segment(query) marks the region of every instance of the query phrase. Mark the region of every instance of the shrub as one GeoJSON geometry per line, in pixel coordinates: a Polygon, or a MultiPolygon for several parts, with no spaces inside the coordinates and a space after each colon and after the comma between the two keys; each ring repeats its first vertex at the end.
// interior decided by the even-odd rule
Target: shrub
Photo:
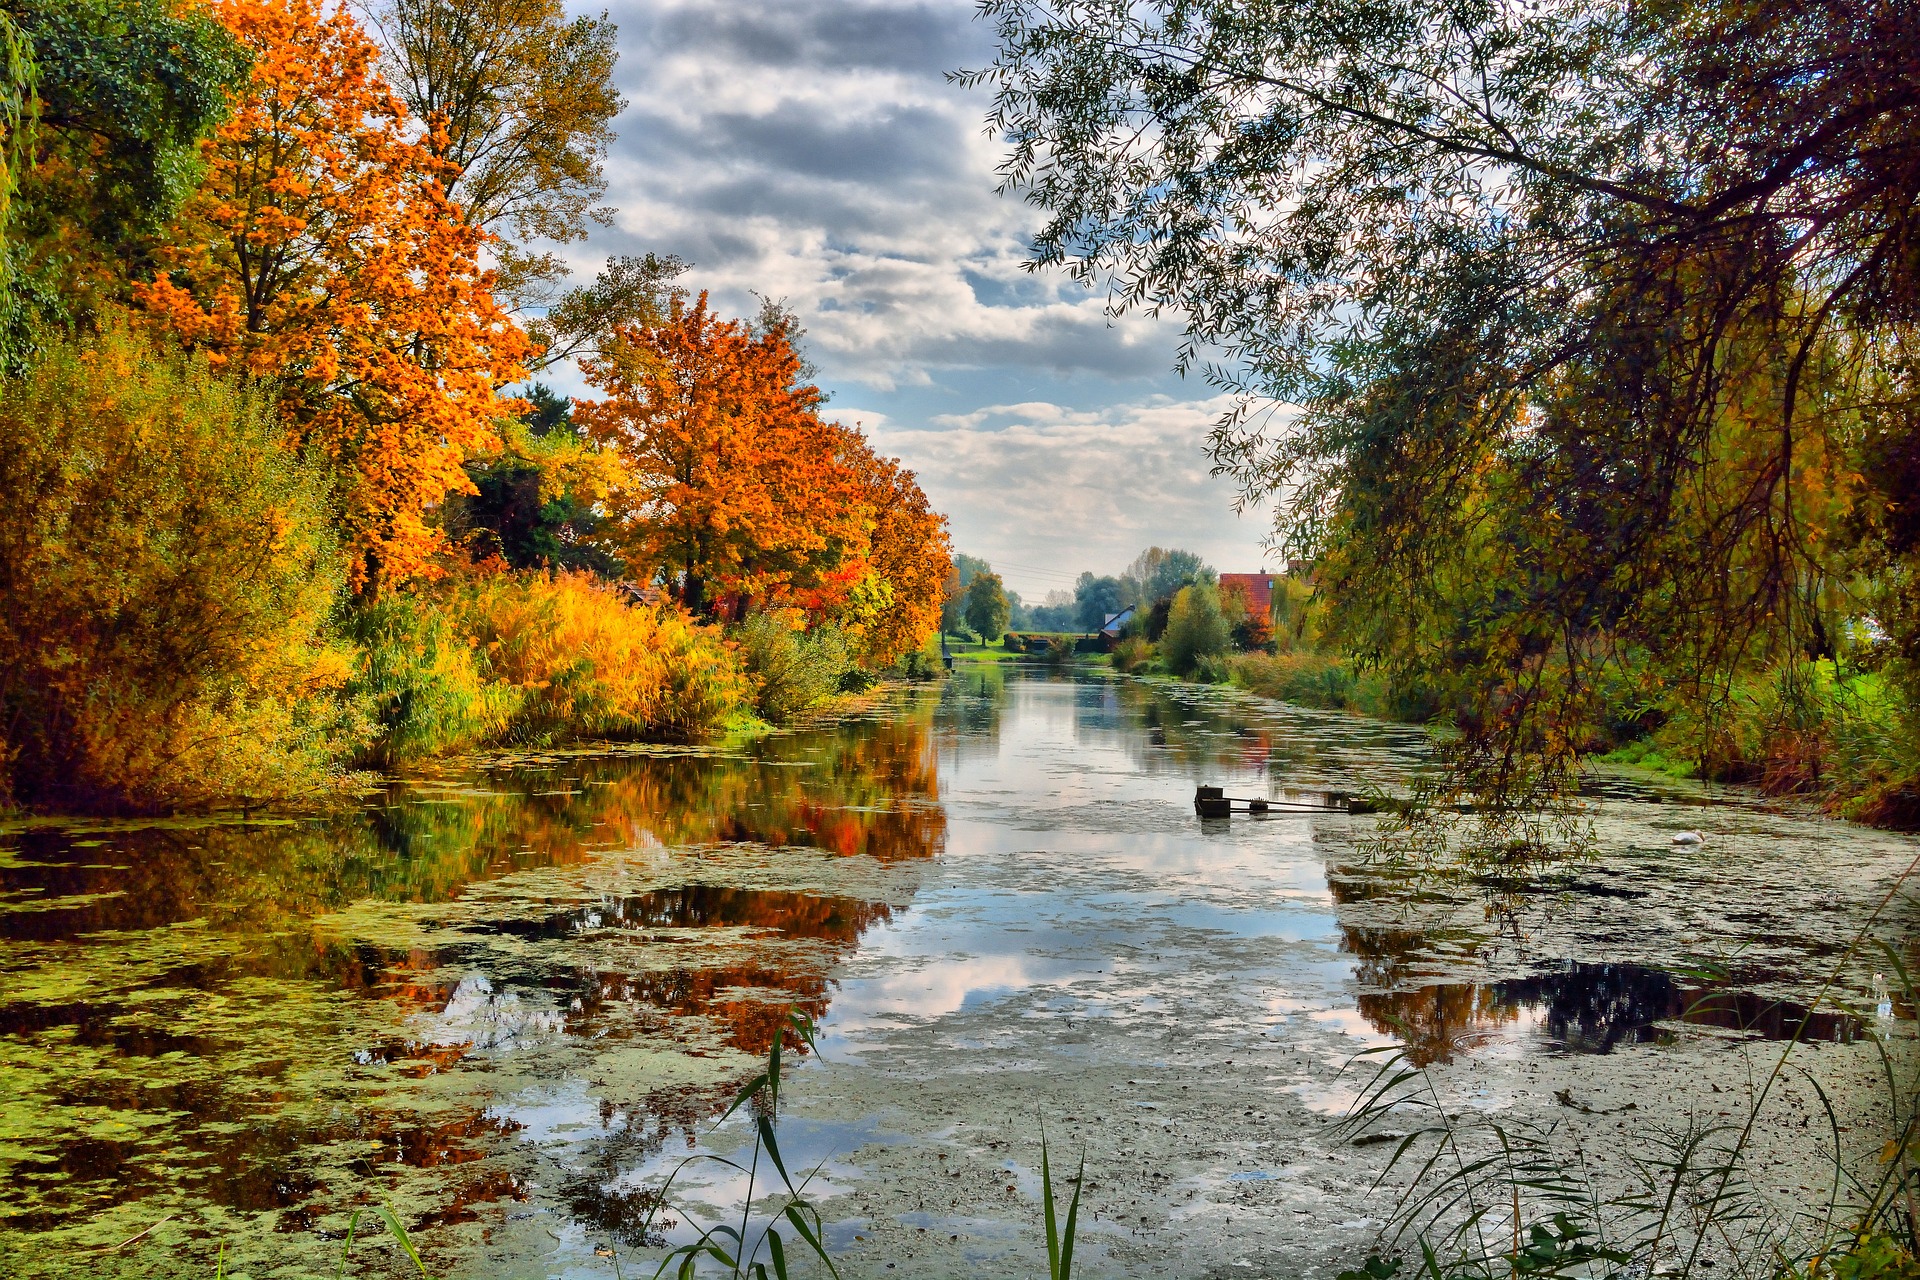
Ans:
{"type": "Polygon", "coordinates": [[[441,603],[426,596],[390,596],[354,609],[347,617],[347,631],[361,646],[350,691],[370,708],[377,730],[360,757],[361,763],[387,768],[504,739],[525,699],[525,691],[492,678],[466,635],[441,603]]]}
{"type": "Polygon", "coordinates": [[[1260,695],[1307,706],[1339,710],[1363,710],[1356,698],[1359,683],[1343,663],[1320,654],[1293,652],[1275,656],[1244,655],[1234,660],[1232,665],[1235,682],[1260,695]]]}
{"type": "Polygon", "coordinates": [[[1148,665],[1153,657],[1152,646],[1141,637],[1135,635],[1122,638],[1112,650],[1112,663],[1115,669],[1124,673],[1131,673],[1148,665]]]}
{"type": "Polygon", "coordinates": [[[633,604],[585,573],[493,573],[453,583],[435,593],[382,599],[355,610],[348,626],[362,647],[353,689],[373,710],[380,732],[362,759],[386,767],[499,742],[543,744],[569,739],[688,739],[716,728],[743,703],[746,689],[738,661],[715,629],[697,624],[679,608],[633,604]]]}
{"type": "Polygon", "coordinates": [[[1182,587],[1175,596],[1169,610],[1163,641],[1163,649],[1170,670],[1184,677],[1194,673],[1202,659],[1219,657],[1227,652],[1230,640],[1228,626],[1222,613],[1216,589],[1204,582],[1182,587]]]}
{"type": "Polygon", "coordinates": [[[267,402],[212,375],[203,362],[161,349],[117,327],[96,338],[51,345],[38,365],[0,388],[0,593],[1,792],[14,803],[71,809],[145,811],[306,794],[334,781],[333,760],[363,729],[338,692],[349,672],[349,657],[325,638],[324,627],[343,573],[319,497],[326,481],[286,449],[267,402]]]}
{"type": "Polygon", "coordinates": [[[1221,654],[1205,654],[1198,657],[1195,662],[1189,678],[1198,683],[1215,684],[1229,683],[1233,674],[1233,667],[1227,655],[1221,654]]]}
{"type": "Polygon", "coordinates": [[[700,625],[678,607],[635,604],[585,573],[488,574],[453,590],[449,607],[467,641],[479,652],[490,675],[519,693],[508,731],[514,741],[544,743],[575,737],[610,739],[688,739],[719,726],[742,703],[745,690],[737,661],[716,629],[700,625]]]}
{"type": "Polygon", "coordinates": [[[807,631],[801,630],[801,616],[794,610],[773,610],[750,615],[736,631],[742,657],[754,689],[754,706],[759,716],[772,723],[786,723],[837,692],[843,675],[853,666],[844,638],[838,629],[826,624],[807,631]]]}

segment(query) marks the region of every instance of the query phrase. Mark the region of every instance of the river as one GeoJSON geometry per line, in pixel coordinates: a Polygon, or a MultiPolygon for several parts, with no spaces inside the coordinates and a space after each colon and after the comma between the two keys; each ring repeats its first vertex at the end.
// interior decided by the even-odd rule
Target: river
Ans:
{"type": "MultiPolygon", "coordinates": [[[[1196,782],[1270,796],[1405,787],[1426,759],[1421,730],[1283,706],[1221,690],[977,664],[941,684],[889,690],[867,712],[734,746],[504,752],[449,763],[369,792],[359,810],[330,818],[13,823],[0,841],[0,1275],[213,1276],[333,1275],[350,1208],[386,1202],[412,1227],[437,1275],[628,1277],[740,1198],[740,1179],[705,1161],[680,1175],[684,1209],[648,1219],[653,1189],[692,1154],[740,1152],[749,1130],[713,1122],[795,1007],[818,1021],[818,1051],[791,1070],[779,1125],[789,1165],[807,1165],[843,1275],[1045,1275],[1038,1203],[1038,1138],[1088,1171],[1079,1267],[1085,1275],[1326,1275],[1357,1262],[1391,1205],[1372,1185],[1386,1154],[1333,1126],[1363,1077],[1355,1053],[1398,1044],[1469,1110],[1590,1128],[1593,1141],[1627,1143],[1627,1124],[1711,1119],[1785,1036],[1863,1127],[1869,1047],[1906,1013],[1876,989],[1873,961],[1838,961],[1920,844],[1729,793],[1612,776],[1591,788],[1592,850],[1539,884],[1410,881],[1363,859],[1376,819],[1328,812],[1200,822],[1190,803],[1196,782]]],[[[386,1239],[356,1245],[348,1275],[406,1274],[386,1239]]],[[[1805,1174],[1786,1146],[1767,1156],[1786,1195],[1805,1174]]]]}

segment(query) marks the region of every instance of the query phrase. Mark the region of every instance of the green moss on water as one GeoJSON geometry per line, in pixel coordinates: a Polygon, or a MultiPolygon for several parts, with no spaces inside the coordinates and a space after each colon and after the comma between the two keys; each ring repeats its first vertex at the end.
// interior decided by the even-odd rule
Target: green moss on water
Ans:
{"type": "MultiPolygon", "coordinates": [[[[662,1151],[724,1105],[788,1005],[824,1007],[829,974],[866,930],[914,894],[919,865],[945,847],[926,689],[884,716],[689,748],[629,746],[490,753],[387,783],[350,817],[17,825],[0,838],[0,976],[9,1049],[0,1066],[0,1274],[24,1277],[207,1277],[223,1244],[228,1275],[331,1276],[352,1209],[386,1200],[418,1231],[437,1272],[489,1274],[488,1259],[551,1251],[550,1229],[606,1211],[582,1151],[662,1151]],[[563,1117],[531,1142],[523,1116],[563,1117]]],[[[376,1243],[356,1252],[354,1275],[381,1275],[399,1259],[376,1243]]]]}

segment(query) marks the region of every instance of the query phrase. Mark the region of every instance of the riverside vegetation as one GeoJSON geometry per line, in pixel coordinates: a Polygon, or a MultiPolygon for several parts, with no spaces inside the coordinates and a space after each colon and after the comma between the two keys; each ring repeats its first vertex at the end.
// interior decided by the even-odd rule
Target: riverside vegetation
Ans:
{"type": "Polygon", "coordinates": [[[304,0],[224,0],[179,8],[137,0],[38,1],[0,11],[9,96],[0,101],[0,500],[19,515],[0,537],[0,805],[46,810],[141,812],[324,799],[366,768],[396,768],[448,751],[579,738],[689,740],[759,717],[788,720],[895,667],[923,672],[948,563],[946,531],[910,472],[872,451],[858,430],[821,419],[792,316],[770,303],[757,318],[726,319],[673,283],[685,264],[658,258],[615,260],[593,284],[567,289],[559,265],[526,245],[581,236],[616,111],[611,24],[568,17],[557,1],[428,11],[405,2],[357,15],[304,0]],[[526,378],[575,356],[604,398],[567,402],[526,378]]]}

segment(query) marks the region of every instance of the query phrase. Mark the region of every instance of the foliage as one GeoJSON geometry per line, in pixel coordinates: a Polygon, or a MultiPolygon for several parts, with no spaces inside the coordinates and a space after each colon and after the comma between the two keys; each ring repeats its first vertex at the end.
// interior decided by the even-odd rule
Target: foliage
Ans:
{"type": "Polygon", "coordinates": [[[1178,549],[1166,549],[1154,546],[1141,553],[1121,575],[1128,594],[1128,602],[1144,609],[1172,599],[1182,587],[1194,584],[1213,584],[1218,577],[1198,554],[1178,549]]]}
{"type": "Polygon", "coordinates": [[[1731,690],[1725,706],[1712,715],[1682,703],[1672,707],[1659,727],[1605,755],[1606,760],[1661,769],[1675,774],[1754,784],[1770,794],[1809,794],[1858,811],[1920,772],[1913,705],[1888,673],[1827,661],[1787,661],[1741,679],[1731,690]]]}
{"type": "Polygon", "coordinates": [[[529,391],[531,410],[522,423],[509,423],[502,431],[503,450],[495,457],[466,463],[473,493],[448,497],[440,516],[442,527],[477,561],[496,556],[516,569],[585,569],[610,578],[618,575],[619,561],[597,541],[604,520],[595,509],[622,475],[616,458],[582,439],[572,426],[570,402],[537,383],[529,391]]]}
{"type": "Polygon", "coordinates": [[[741,659],[754,686],[753,701],[756,712],[770,723],[785,725],[840,691],[843,679],[853,667],[844,635],[830,624],[804,630],[804,617],[794,610],[770,610],[750,614],[737,630],[741,659]]]}
{"type": "Polygon", "coordinates": [[[1145,668],[1154,658],[1152,646],[1141,636],[1127,636],[1116,643],[1112,653],[1112,663],[1115,669],[1124,673],[1131,673],[1145,668]]]}
{"type": "Polygon", "coordinates": [[[990,571],[982,571],[973,575],[966,590],[964,615],[967,626],[979,635],[983,642],[990,643],[1000,637],[1006,629],[1011,611],[1000,577],[990,571]]]}
{"type": "MultiPolygon", "coordinates": [[[[1243,651],[1264,651],[1274,643],[1271,613],[1256,608],[1246,584],[1236,580],[1221,587],[1219,592],[1222,613],[1227,622],[1233,647],[1243,651]]],[[[1282,580],[1276,577],[1273,581],[1277,588],[1282,580]]]]}
{"type": "MultiPolygon", "coordinates": [[[[10,16],[0,12],[0,243],[7,243],[6,233],[22,173],[32,163],[32,147],[37,130],[40,103],[39,69],[35,61],[33,45],[10,16]]],[[[0,288],[5,286],[7,263],[0,260],[0,288]]]]}
{"type": "Polygon", "coordinates": [[[800,382],[804,363],[793,345],[798,327],[776,306],[757,323],[721,319],[710,311],[704,293],[691,304],[676,293],[664,321],[617,327],[603,356],[584,363],[588,378],[607,398],[580,404],[576,415],[591,440],[614,458],[620,470],[608,489],[609,537],[638,577],[664,583],[691,610],[742,617],[753,606],[796,607],[843,629],[863,659],[881,665],[918,646],[936,624],[950,551],[943,518],[931,510],[912,473],[874,452],[857,428],[821,421],[819,388],[800,382]]]}
{"type": "Polygon", "coordinates": [[[303,442],[328,458],[340,473],[342,514],[354,586],[367,590],[425,573],[444,538],[424,517],[449,492],[469,488],[462,462],[499,446],[495,423],[512,407],[495,390],[518,376],[528,342],[495,303],[479,258],[485,235],[463,221],[441,186],[449,171],[413,133],[405,111],[373,69],[378,50],[344,10],[325,14],[314,0],[218,0],[210,8],[253,56],[252,76],[231,117],[205,145],[206,180],[182,212],[163,276],[136,287],[136,297],[161,321],[220,366],[247,377],[274,378],[283,389],[286,416],[303,442]]]}
{"type": "Polygon", "coordinates": [[[0,371],[21,373],[45,336],[123,301],[128,273],[148,263],[155,236],[201,178],[197,150],[204,135],[228,115],[228,94],[245,79],[247,57],[234,38],[209,15],[147,0],[53,0],[11,6],[12,54],[27,59],[9,67],[9,103],[19,98],[31,78],[33,95],[7,109],[8,182],[18,196],[9,212],[0,295],[0,371]]]}
{"type": "Polygon", "coordinates": [[[1097,633],[1107,618],[1121,611],[1128,601],[1126,584],[1118,577],[1097,577],[1089,572],[1083,572],[1076,582],[1074,593],[1075,617],[1080,628],[1087,633],[1097,633]]]}
{"type": "Polygon", "coordinates": [[[384,49],[384,70],[414,119],[432,125],[425,144],[449,169],[446,192],[472,226],[503,236],[500,292],[526,303],[565,273],[552,253],[534,253],[527,246],[538,241],[569,242],[584,238],[588,219],[611,226],[611,211],[592,206],[606,188],[601,163],[613,138],[610,123],[625,105],[612,83],[617,54],[615,26],[604,16],[570,18],[560,0],[389,0],[371,9],[374,30],[384,49]]]}
{"type": "Polygon", "coordinates": [[[342,573],[312,472],[283,447],[269,405],[211,375],[204,360],[180,357],[114,326],[94,339],[51,346],[33,369],[0,389],[0,494],[11,514],[0,533],[0,714],[4,714],[5,791],[14,803],[72,808],[149,810],[302,794],[331,784],[331,756],[352,742],[357,725],[335,695],[347,675],[348,659],[324,639],[324,626],[342,573]]]}
{"type": "Polygon", "coordinates": [[[687,608],[704,609],[715,591],[761,598],[787,588],[815,586],[838,565],[839,551],[859,537],[855,481],[836,459],[836,436],[815,414],[821,398],[818,388],[795,383],[801,361],[780,332],[756,337],[746,324],[714,316],[703,293],[691,307],[676,297],[663,324],[622,326],[605,357],[584,362],[587,378],[608,398],[582,404],[576,413],[592,440],[618,453],[627,473],[612,495],[613,537],[636,574],[667,581],[687,608]]]}
{"type": "Polygon", "coordinates": [[[1211,585],[1197,584],[1181,588],[1172,600],[1162,646],[1170,670],[1181,676],[1193,675],[1204,660],[1218,658],[1227,652],[1230,642],[1229,628],[1221,610],[1217,591],[1211,585]]]}
{"type": "Polygon", "coordinates": [[[361,603],[349,612],[344,630],[359,647],[349,694],[368,707],[377,729],[360,755],[360,763],[391,768],[505,739],[526,699],[525,691],[493,679],[484,661],[451,616],[428,595],[395,593],[361,603]]]}
{"type": "Polygon", "coordinates": [[[914,474],[894,460],[876,454],[857,431],[841,432],[841,462],[851,470],[858,492],[857,508],[866,527],[863,575],[827,615],[845,627],[861,660],[871,666],[885,665],[918,648],[939,629],[951,547],[944,517],[932,509],[914,474]]]}
{"type": "Polygon", "coordinates": [[[1685,0],[1646,6],[1557,5],[1436,10],[1407,0],[1322,4],[989,0],[1001,47],[995,65],[968,78],[998,89],[993,128],[1013,145],[1002,176],[1047,212],[1035,257],[1105,286],[1116,307],[1177,308],[1188,318],[1184,363],[1224,349],[1210,374],[1244,401],[1215,431],[1212,454],[1253,499],[1277,495],[1283,540],[1318,563],[1351,653],[1401,681],[1432,680],[1463,706],[1460,790],[1503,805],[1563,786],[1627,654],[1639,652],[1654,701],[1675,698],[1718,716],[1734,683],[1784,657],[1835,658],[1834,613],[1877,611],[1900,654],[1920,653],[1920,616],[1906,603],[1919,544],[1911,515],[1920,393],[1910,375],[1918,286],[1910,216],[1920,184],[1920,106],[1896,71],[1920,51],[1920,30],[1881,0],[1798,7],[1685,0]]]}
{"type": "Polygon", "coordinates": [[[673,608],[636,604],[583,573],[477,573],[430,593],[395,595],[363,604],[352,613],[348,627],[363,648],[353,690],[374,707],[381,731],[367,753],[370,762],[390,766],[494,743],[547,744],[571,739],[686,740],[714,731],[746,698],[745,680],[720,635],[673,608]]]}
{"type": "Polygon", "coordinates": [[[743,681],[718,632],[672,607],[637,604],[585,574],[484,574],[453,588],[448,608],[492,676],[524,694],[509,731],[514,741],[544,743],[568,738],[678,740],[697,738],[721,725],[743,700],[743,681]]]}
{"type": "Polygon", "coordinates": [[[991,564],[983,559],[963,553],[955,553],[952,558],[951,569],[945,581],[941,628],[944,632],[957,634],[964,625],[964,612],[966,604],[966,590],[975,575],[982,572],[991,572],[991,564]]]}

